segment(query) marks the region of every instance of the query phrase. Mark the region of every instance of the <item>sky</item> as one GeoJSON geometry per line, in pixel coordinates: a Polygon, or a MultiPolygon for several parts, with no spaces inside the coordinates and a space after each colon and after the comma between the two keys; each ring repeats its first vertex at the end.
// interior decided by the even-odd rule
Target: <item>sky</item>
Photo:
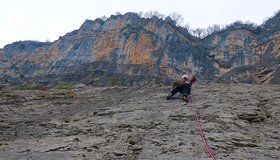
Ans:
{"type": "Polygon", "coordinates": [[[3,48],[7,44],[17,41],[30,40],[43,41],[53,41],[67,33],[79,28],[86,19],[94,20],[103,16],[109,16],[118,12],[122,14],[129,12],[141,12],[156,11],[167,16],[171,13],[176,12],[182,16],[184,21],[181,25],[188,24],[192,29],[201,28],[206,28],[215,24],[223,26],[239,20],[245,22],[249,21],[258,24],[262,24],[264,20],[274,15],[276,11],[280,10],[280,0],[0,0],[0,48],[3,48]]]}

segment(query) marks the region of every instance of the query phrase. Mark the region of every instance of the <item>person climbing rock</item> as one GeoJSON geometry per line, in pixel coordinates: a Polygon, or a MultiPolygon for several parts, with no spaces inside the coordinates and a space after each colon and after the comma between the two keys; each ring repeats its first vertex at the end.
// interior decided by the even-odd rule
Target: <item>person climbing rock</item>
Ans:
{"type": "Polygon", "coordinates": [[[170,97],[173,97],[176,93],[180,92],[182,93],[182,97],[184,101],[188,102],[188,99],[187,99],[191,92],[191,85],[196,81],[196,77],[192,75],[190,79],[187,75],[183,75],[181,80],[174,86],[173,87],[172,91],[170,92],[166,98],[168,100],[172,98],[170,97]]]}

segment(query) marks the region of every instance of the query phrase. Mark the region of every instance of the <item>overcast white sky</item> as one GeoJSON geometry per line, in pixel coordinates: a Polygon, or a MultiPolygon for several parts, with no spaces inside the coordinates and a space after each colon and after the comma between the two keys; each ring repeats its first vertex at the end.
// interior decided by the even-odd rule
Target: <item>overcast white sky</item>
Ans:
{"type": "Polygon", "coordinates": [[[104,15],[108,17],[112,14],[119,12],[123,14],[127,12],[147,12],[153,10],[157,11],[165,15],[176,12],[182,15],[184,19],[184,24],[189,24],[191,28],[207,28],[207,27],[215,24],[222,25],[229,24],[237,20],[240,20],[244,22],[249,21],[259,24],[263,22],[265,18],[270,17],[278,10],[280,9],[280,0],[0,0],[0,48],[2,48],[6,45],[15,41],[26,40],[35,40],[44,41],[48,40],[52,41],[57,39],[64,34],[80,27],[84,20],[89,19],[93,20],[104,15]]]}

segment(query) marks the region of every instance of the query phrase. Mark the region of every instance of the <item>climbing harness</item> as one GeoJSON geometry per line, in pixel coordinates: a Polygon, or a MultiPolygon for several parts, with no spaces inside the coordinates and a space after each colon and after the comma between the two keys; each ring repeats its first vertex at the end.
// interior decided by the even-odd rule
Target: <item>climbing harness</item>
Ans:
{"type": "Polygon", "coordinates": [[[190,95],[189,98],[190,96],[189,101],[189,106],[194,113],[196,118],[197,123],[199,128],[200,134],[201,136],[205,147],[210,156],[211,156],[212,160],[216,160],[216,159],[210,149],[209,145],[208,145],[202,129],[201,123],[199,119],[198,113],[195,109],[195,108],[192,107],[192,99],[190,95]]]}

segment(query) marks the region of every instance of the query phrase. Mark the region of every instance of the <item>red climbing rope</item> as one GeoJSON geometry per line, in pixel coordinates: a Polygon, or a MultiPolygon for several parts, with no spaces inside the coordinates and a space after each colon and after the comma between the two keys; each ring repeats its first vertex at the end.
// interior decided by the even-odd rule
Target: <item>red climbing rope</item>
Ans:
{"type": "Polygon", "coordinates": [[[216,160],[216,159],[211,151],[209,146],[208,145],[206,141],[206,139],[203,132],[200,120],[199,121],[199,117],[197,111],[193,109],[192,104],[191,106],[192,102],[192,98],[190,96],[189,101],[189,106],[194,113],[196,118],[197,123],[199,128],[202,139],[205,147],[210,156],[211,156],[212,160],[216,160]]]}

